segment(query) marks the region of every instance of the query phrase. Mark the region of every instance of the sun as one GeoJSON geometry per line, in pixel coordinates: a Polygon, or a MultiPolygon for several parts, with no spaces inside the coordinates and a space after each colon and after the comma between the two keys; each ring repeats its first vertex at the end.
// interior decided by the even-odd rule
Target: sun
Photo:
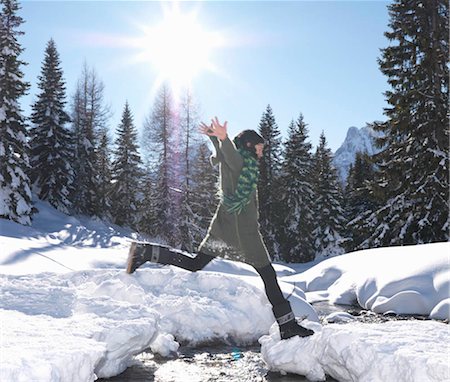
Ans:
{"type": "Polygon", "coordinates": [[[169,8],[165,8],[163,20],[154,26],[140,25],[142,36],[137,40],[138,60],[152,65],[157,74],[157,86],[164,82],[169,83],[175,93],[184,87],[190,87],[193,79],[203,72],[209,71],[214,72],[218,70],[212,61],[212,52],[224,44],[224,40],[220,33],[206,30],[200,23],[195,12],[183,13],[175,3],[169,8]]]}

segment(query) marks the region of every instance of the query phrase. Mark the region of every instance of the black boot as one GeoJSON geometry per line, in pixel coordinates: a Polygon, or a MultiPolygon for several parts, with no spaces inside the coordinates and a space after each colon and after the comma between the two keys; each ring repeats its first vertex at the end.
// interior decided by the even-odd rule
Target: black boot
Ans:
{"type": "Polygon", "coordinates": [[[147,261],[145,254],[145,248],[141,246],[137,245],[139,244],[134,242],[131,245],[129,252],[127,263],[127,273],[130,274],[134,273],[136,269],[140,267],[142,265],[147,261]]]}
{"type": "Polygon", "coordinates": [[[148,261],[155,263],[168,264],[167,259],[169,255],[169,250],[163,246],[155,245],[144,243],[139,243],[133,242],[131,245],[128,257],[127,266],[127,273],[132,274],[138,268],[148,261]]]}
{"type": "Polygon", "coordinates": [[[277,305],[273,307],[273,312],[276,319],[279,325],[280,335],[282,340],[290,338],[297,335],[301,337],[305,337],[313,335],[314,331],[303,327],[298,324],[292,311],[289,301],[285,301],[283,304],[277,305]]]}

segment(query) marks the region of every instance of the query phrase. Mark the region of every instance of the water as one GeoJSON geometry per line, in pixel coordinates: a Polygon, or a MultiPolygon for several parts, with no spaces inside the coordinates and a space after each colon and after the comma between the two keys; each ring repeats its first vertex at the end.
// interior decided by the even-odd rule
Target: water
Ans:
{"type": "MultiPolygon", "coordinates": [[[[142,353],[137,359],[142,363],[130,367],[120,375],[109,379],[99,380],[106,382],[148,382],[152,381],[159,382],[279,382],[309,381],[306,378],[292,374],[283,376],[279,373],[270,372],[261,358],[258,345],[240,348],[220,345],[216,347],[204,347],[195,349],[184,347],[179,348],[179,357],[175,359],[164,359],[147,352],[142,353]]],[[[326,381],[336,381],[330,377],[326,381]]]]}
{"type": "MultiPolygon", "coordinates": [[[[180,347],[178,357],[174,359],[163,358],[148,352],[144,352],[136,357],[136,364],[130,367],[123,373],[118,376],[108,379],[99,379],[103,382],[218,382],[307,382],[306,378],[295,374],[281,375],[280,373],[270,372],[261,357],[260,350],[260,345],[256,343],[252,346],[242,347],[220,344],[212,346],[192,348],[186,347],[180,347]]],[[[423,317],[387,316],[381,315],[352,306],[339,306],[330,304],[326,302],[312,304],[318,313],[322,323],[326,324],[325,317],[331,313],[345,311],[355,316],[356,321],[370,323],[404,319],[423,319],[423,317]]],[[[331,382],[336,380],[328,376],[326,381],[331,382]]]]}

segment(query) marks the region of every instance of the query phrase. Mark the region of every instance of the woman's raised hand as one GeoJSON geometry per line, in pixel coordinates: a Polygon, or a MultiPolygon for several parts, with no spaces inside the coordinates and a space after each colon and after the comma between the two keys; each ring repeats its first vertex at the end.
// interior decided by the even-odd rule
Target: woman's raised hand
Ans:
{"type": "Polygon", "coordinates": [[[200,133],[210,136],[212,136],[213,135],[212,124],[208,126],[203,122],[201,122],[199,128],[200,133]]]}
{"type": "Polygon", "coordinates": [[[203,134],[210,136],[215,136],[221,140],[225,140],[227,136],[227,122],[226,120],[222,126],[216,116],[215,118],[211,120],[211,124],[209,126],[202,122],[200,125],[200,132],[203,134]]]}

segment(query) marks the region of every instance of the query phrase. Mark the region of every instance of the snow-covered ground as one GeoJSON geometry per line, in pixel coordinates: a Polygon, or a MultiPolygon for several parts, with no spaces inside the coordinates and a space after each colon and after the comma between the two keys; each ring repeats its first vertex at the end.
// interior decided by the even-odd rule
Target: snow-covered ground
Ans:
{"type": "Polygon", "coordinates": [[[148,348],[164,356],[175,356],[180,342],[193,346],[216,341],[237,344],[253,343],[259,339],[263,357],[271,369],[302,374],[313,380],[322,380],[325,373],[343,381],[437,381],[450,380],[448,359],[450,338],[447,324],[435,321],[420,321],[367,324],[354,323],[346,314],[331,315],[328,321],[351,321],[346,324],[330,324],[322,327],[314,310],[305,300],[327,299],[341,303],[358,302],[367,309],[425,314],[438,318],[449,318],[449,243],[376,250],[346,255],[325,261],[301,273],[296,272],[305,266],[275,265],[282,289],[291,302],[297,316],[308,316],[303,324],[317,331],[314,336],[305,339],[297,338],[281,341],[260,279],[252,268],[244,264],[216,259],[203,272],[191,273],[171,267],[146,265],[132,275],[126,275],[124,268],[130,240],[137,237],[131,232],[96,221],[71,217],[57,212],[44,203],[38,203],[39,212],[31,228],[0,219],[0,320],[1,324],[0,381],[89,381],[118,374],[134,361],[133,356],[148,348]]]}

